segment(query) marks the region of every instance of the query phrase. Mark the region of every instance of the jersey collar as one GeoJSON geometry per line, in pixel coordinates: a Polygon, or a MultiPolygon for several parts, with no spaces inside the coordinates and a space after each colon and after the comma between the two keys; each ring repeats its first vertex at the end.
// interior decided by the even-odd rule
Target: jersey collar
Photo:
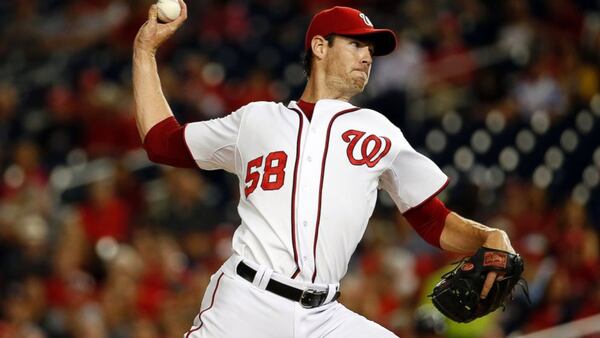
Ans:
{"type": "MultiPolygon", "coordinates": [[[[317,101],[314,110],[314,114],[320,114],[323,112],[333,114],[340,111],[353,108],[357,108],[355,106],[345,101],[338,100],[332,99],[322,99],[317,101]]],[[[293,100],[288,104],[288,108],[294,108],[299,109],[297,101],[293,100]]]]}

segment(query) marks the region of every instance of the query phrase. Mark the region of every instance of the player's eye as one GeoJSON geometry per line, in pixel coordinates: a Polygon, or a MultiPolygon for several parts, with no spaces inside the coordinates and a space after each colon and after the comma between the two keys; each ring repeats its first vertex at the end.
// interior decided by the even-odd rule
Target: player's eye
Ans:
{"type": "Polygon", "coordinates": [[[371,54],[371,57],[374,53],[374,48],[372,45],[361,42],[356,40],[353,40],[349,42],[351,45],[358,49],[363,47],[368,46],[369,53],[371,54]]]}

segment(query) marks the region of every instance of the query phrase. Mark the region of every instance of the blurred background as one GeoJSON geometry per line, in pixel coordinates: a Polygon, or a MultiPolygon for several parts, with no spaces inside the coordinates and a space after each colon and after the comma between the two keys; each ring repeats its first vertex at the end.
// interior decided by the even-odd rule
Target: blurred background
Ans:
{"type": "MultiPolygon", "coordinates": [[[[600,271],[599,248],[600,218],[600,0],[525,0],[279,1],[275,0],[237,1],[188,0],[189,20],[157,54],[163,89],[180,123],[220,117],[252,100],[296,101],[306,80],[300,63],[304,34],[312,14],[322,8],[338,4],[355,6],[367,14],[376,27],[391,27],[399,33],[399,47],[394,54],[376,59],[367,91],[353,103],[380,111],[400,127],[415,148],[430,157],[452,178],[441,197],[451,209],[483,223],[506,230],[525,261],[531,301],[529,305],[519,291],[506,309],[467,325],[450,324],[428,306],[427,296],[442,273],[459,257],[447,255],[419,239],[385,193],[381,193],[376,211],[343,282],[342,303],[405,337],[514,337],[600,314],[600,271]]],[[[150,163],[141,148],[134,122],[131,81],[131,45],[136,32],[145,20],[151,0],[3,0],[0,5],[0,338],[180,338],[190,327],[211,274],[229,256],[231,235],[239,222],[236,207],[239,196],[236,178],[225,173],[167,168],[150,163]]],[[[597,329],[548,333],[544,337],[600,337],[597,329]]]]}

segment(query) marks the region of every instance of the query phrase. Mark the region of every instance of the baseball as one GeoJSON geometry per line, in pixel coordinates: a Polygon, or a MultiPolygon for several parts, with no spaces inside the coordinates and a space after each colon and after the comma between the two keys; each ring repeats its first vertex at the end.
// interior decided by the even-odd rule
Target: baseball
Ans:
{"type": "Polygon", "coordinates": [[[158,8],[158,19],[162,22],[167,23],[172,21],[176,19],[180,15],[181,9],[180,5],[178,0],[158,0],[157,4],[158,8]]]}

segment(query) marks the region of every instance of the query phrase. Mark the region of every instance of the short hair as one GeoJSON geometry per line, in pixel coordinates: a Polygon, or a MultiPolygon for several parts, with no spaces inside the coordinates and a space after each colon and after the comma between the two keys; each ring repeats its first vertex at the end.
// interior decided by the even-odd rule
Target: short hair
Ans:
{"type": "MultiPolygon", "coordinates": [[[[313,56],[312,49],[310,46],[303,54],[302,63],[306,77],[310,77],[312,70],[312,62],[313,56]]],[[[328,46],[332,46],[334,42],[335,34],[330,34],[325,37],[325,39],[328,43],[328,46]]]]}

